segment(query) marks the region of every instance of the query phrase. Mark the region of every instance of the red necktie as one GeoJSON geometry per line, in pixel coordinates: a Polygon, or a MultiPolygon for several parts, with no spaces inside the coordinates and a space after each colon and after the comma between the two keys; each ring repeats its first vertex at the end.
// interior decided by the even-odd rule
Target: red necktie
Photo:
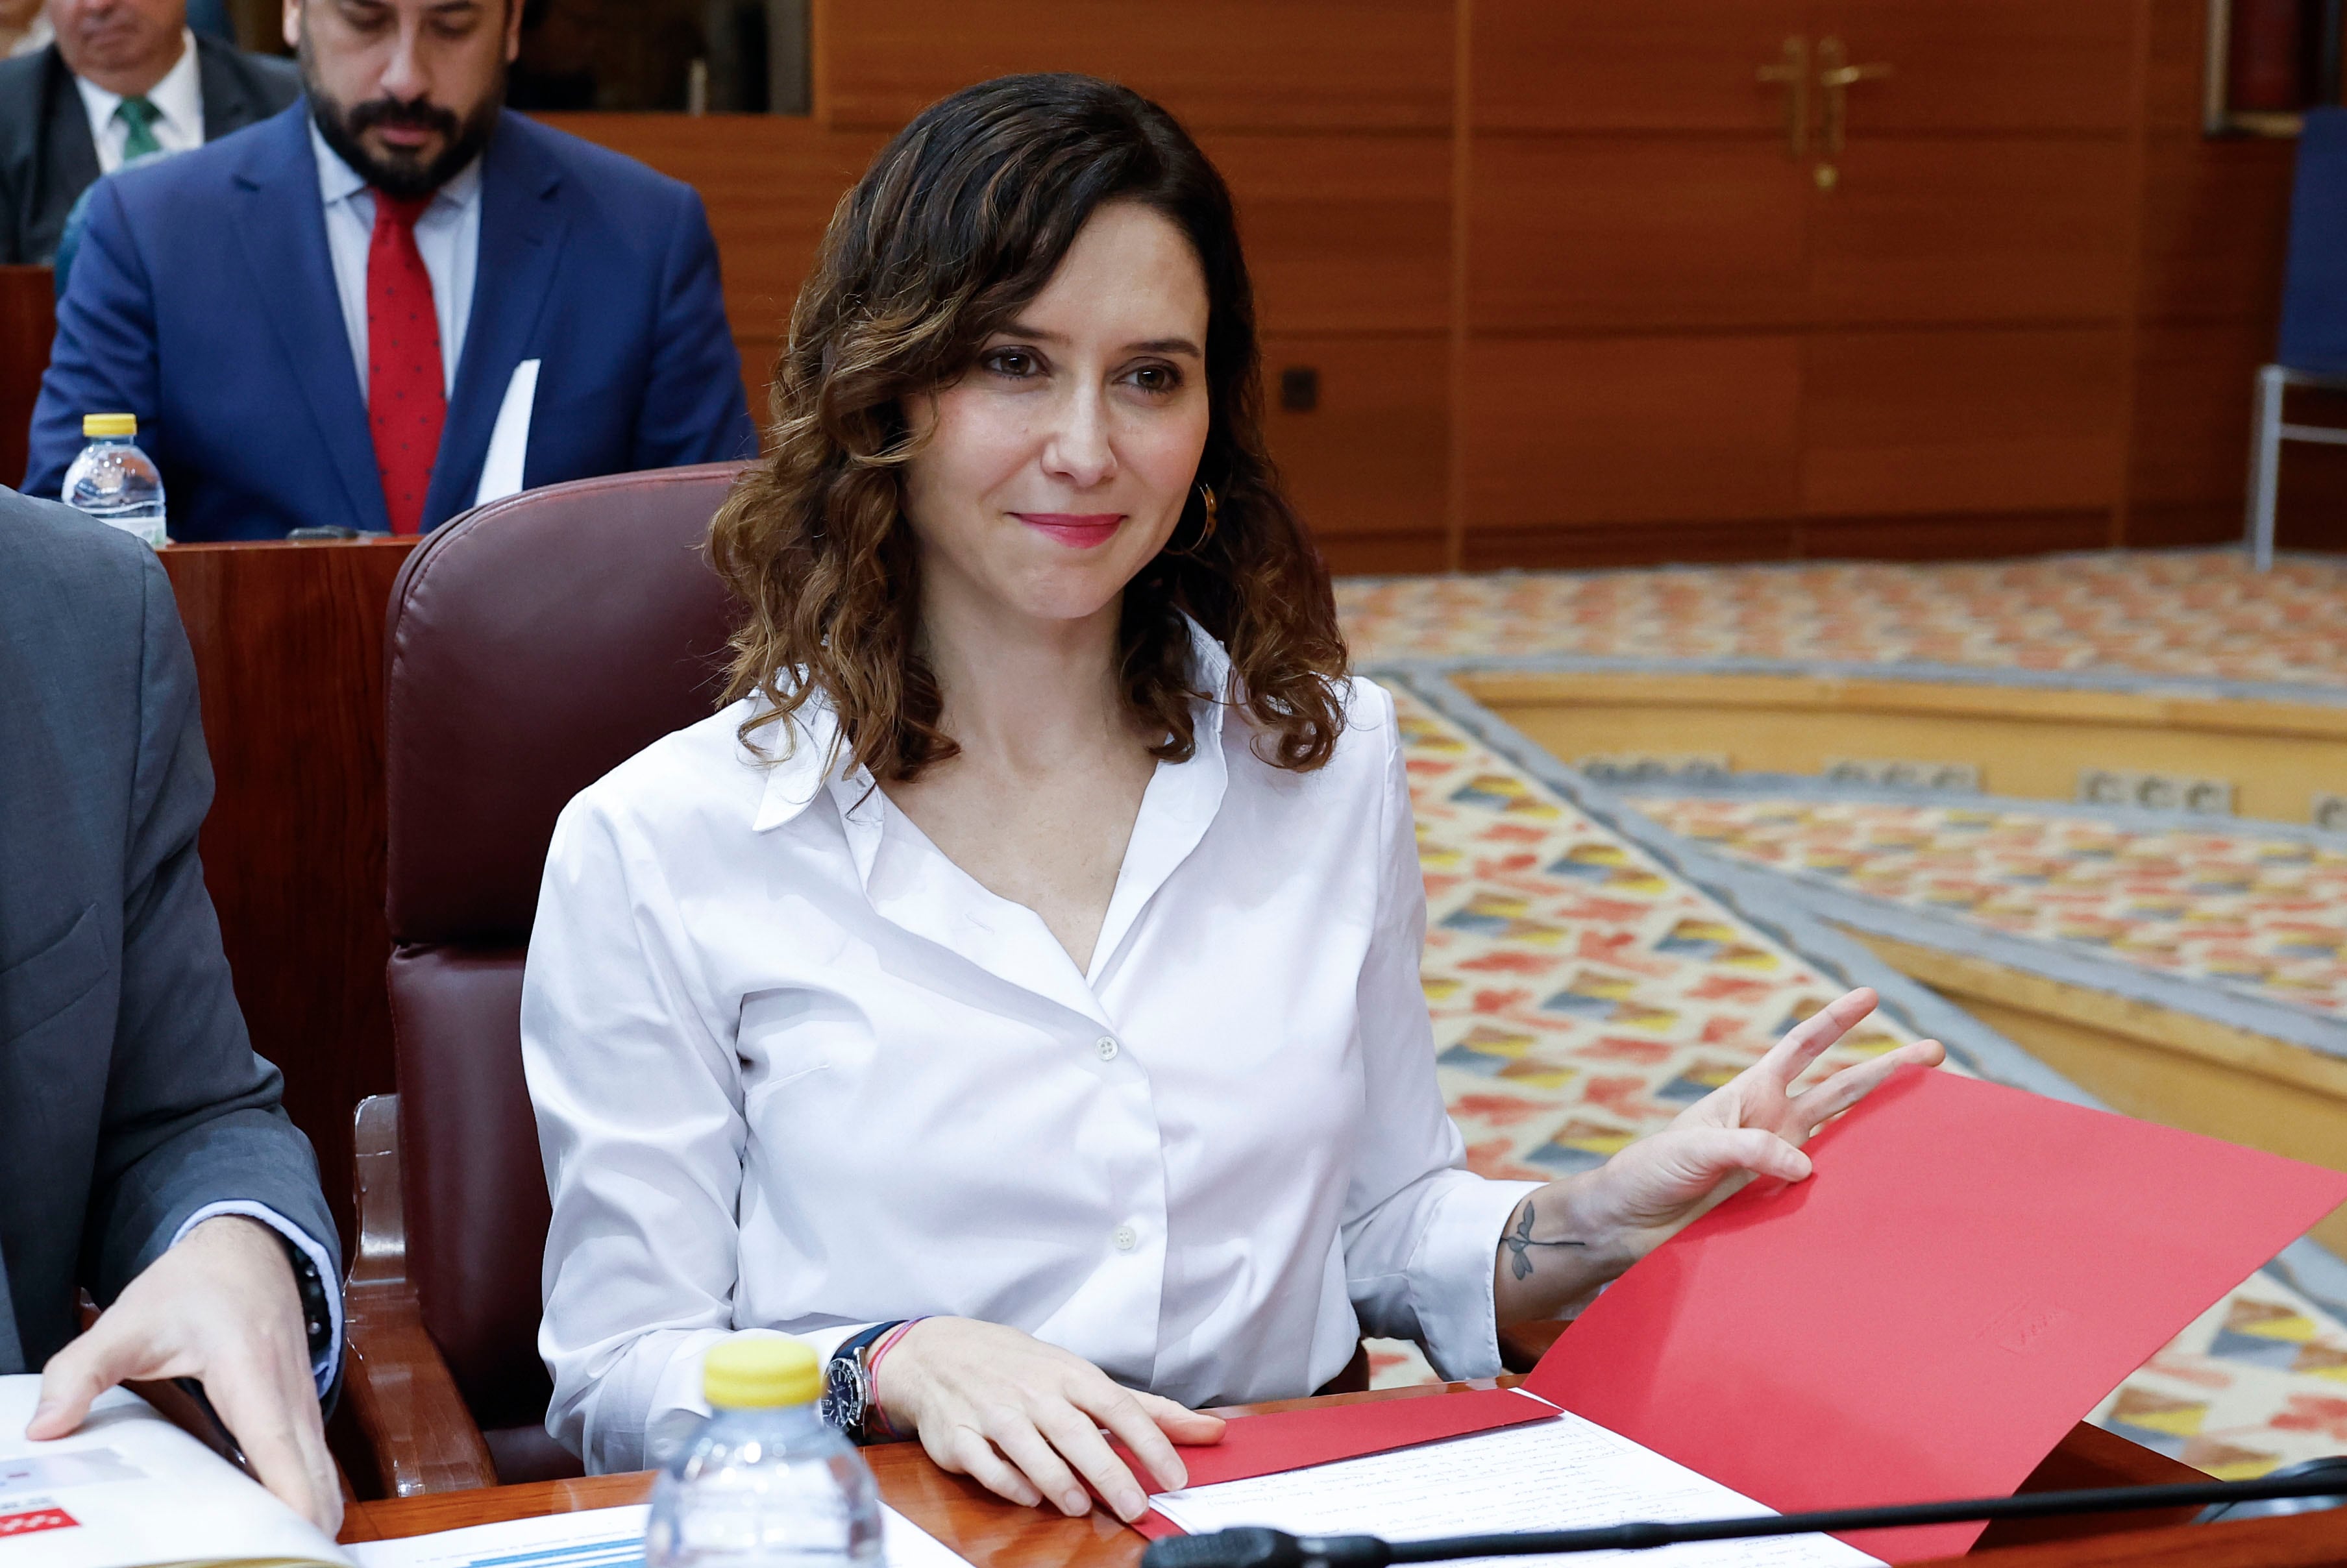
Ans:
{"type": "Polygon", "coordinates": [[[407,536],[420,531],[426,494],[445,422],[446,402],[441,341],[430,279],[415,239],[414,225],[430,201],[430,196],[402,201],[377,190],[367,276],[369,420],[392,532],[407,536]]]}

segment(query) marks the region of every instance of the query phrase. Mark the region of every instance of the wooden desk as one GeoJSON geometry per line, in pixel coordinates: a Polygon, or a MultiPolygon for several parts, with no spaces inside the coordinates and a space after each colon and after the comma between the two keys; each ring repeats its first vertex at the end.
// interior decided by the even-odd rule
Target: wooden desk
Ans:
{"type": "Polygon", "coordinates": [[[394,1087],[386,987],[384,630],[391,585],[415,538],[182,545],[160,551],[195,656],[205,734],[217,791],[199,846],[238,994],[257,1051],[284,1072],[286,1110],[315,1146],[325,1191],[349,1245],[352,1111],[359,1098],[394,1087]]]}
{"type": "MultiPolygon", "coordinates": [[[[899,1443],[866,1450],[885,1501],[980,1568],[1136,1568],[1145,1542],[1103,1512],[1075,1520],[1001,1501],[967,1480],[938,1471],[917,1443],[899,1443]]],[[[2347,1510],[2328,1513],[2203,1527],[2181,1523],[2130,1530],[2120,1517],[2042,1522],[2032,1530],[2065,1532],[2065,1537],[2018,1543],[2013,1532],[1992,1534],[1969,1556],[1941,1562],[1989,1568],[2097,1568],[2124,1563],[2198,1568],[2322,1568],[2347,1561],[2347,1510]]],[[[628,1504],[649,1499],[652,1477],[641,1473],[429,1495],[352,1505],[345,1519],[344,1542],[392,1539],[488,1522],[628,1504]]],[[[2202,1476],[2125,1440],[2081,1424],[2021,1490],[2122,1484],[2202,1476]]],[[[1312,1404],[1425,1397],[1445,1391],[1429,1387],[1268,1404],[1222,1412],[1238,1417],[1312,1404]]]]}

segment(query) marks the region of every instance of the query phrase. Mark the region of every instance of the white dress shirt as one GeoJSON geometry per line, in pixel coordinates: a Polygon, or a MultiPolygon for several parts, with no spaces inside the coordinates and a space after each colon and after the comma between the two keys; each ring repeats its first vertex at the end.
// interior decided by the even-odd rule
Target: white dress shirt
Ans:
{"type": "MultiPolygon", "coordinates": [[[[451,397],[471,309],[477,267],[481,206],[481,162],[477,157],[438,190],[415,226],[415,241],[432,286],[444,370],[444,395],[451,397]]],[[[326,142],[312,121],[309,129],[317,165],[332,266],[363,398],[369,384],[368,267],[375,213],[373,190],[326,142]]]]}
{"type": "MultiPolygon", "coordinates": [[[[194,149],[205,142],[198,53],[192,33],[182,28],[182,49],[177,62],[146,96],[159,112],[150,128],[161,150],[174,153],[194,149]]],[[[129,126],[115,114],[123,98],[77,75],[74,79],[87,118],[102,175],[114,173],[123,163],[129,126]]]]}
{"type": "MultiPolygon", "coordinates": [[[[735,738],[753,698],[658,742],[577,796],[553,836],[523,987],[521,1034],[552,1199],[540,1348],[556,1380],[548,1430],[599,1472],[641,1467],[701,1415],[701,1354],[733,1331],[779,1328],[830,1351],[862,1326],[919,1315],[962,1315],[1015,1327],[1089,1359],[1120,1381],[1195,1405],[1307,1394],[1344,1368],[1361,1332],[1419,1338],[1447,1377],[1496,1373],[1493,1257],[1510,1210],[1535,1185],[1473,1176],[1439,1092],[1419,969],[1426,909],[1393,702],[1380,688],[1354,682],[1348,729],[1327,767],[1298,775],[1259,760],[1249,725],[1202,702],[1194,758],[1156,767],[1085,975],[1031,910],[991,894],[954,864],[863,774],[825,768],[835,722],[811,703],[787,757],[764,767],[735,738]]],[[[1203,689],[1226,689],[1223,650],[1195,635],[1203,689]]],[[[753,738],[780,752],[773,723],[753,738]]]]}

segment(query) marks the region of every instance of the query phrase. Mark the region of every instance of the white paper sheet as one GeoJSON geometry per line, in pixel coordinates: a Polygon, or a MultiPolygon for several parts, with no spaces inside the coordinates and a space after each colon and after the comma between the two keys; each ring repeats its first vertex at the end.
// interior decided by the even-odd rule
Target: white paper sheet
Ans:
{"type": "MultiPolygon", "coordinates": [[[[348,1549],[360,1568],[642,1568],[649,1505],[633,1505],[518,1520],[391,1541],[359,1543],[348,1549]]],[[[883,1547],[886,1568],[970,1568],[967,1562],[898,1512],[884,1507],[883,1547]]]]}
{"type": "MultiPolygon", "coordinates": [[[[1565,1413],[1556,1419],[1297,1471],[1164,1493],[1153,1500],[1157,1510],[1192,1534],[1240,1525],[1263,1525],[1299,1534],[1369,1533],[1398,1541],[1494,1532],[1572,1529],[1632,1522],[1767,1515],[1770,1511],[1706,1478],[1579,1417],[1565,1413]]],[[[1854,1568],[1878,1561],[1829,1536],[1812,1535],[1686,1544],[1632,1553],[1611,1553],[1480,1560],[1494,1565],[1572,1565],[1635,1560],[1639,1568],[1719,1568],[1734,1563],[1781,1568],[1854,1568]]]]}
{"type": "Polygon", "coordinates": [[[103,1394],[78,1431],[52,1442],[30,1443],[22,1435],[38,1398],[37,1375],[0,1377],[0,1568],[134,1568],[155,1563],[270,1560],[326,1563],[346,1568],[349,1561],[329,1540],[260,1486],[124,1389],[103,1394]]]}
{"type": "Polygon", "coordinates": [[[473,505],[481,506],[521,491],[528,436],[541,361],[530,358],[517,364],[495,422],[473,505]]]}

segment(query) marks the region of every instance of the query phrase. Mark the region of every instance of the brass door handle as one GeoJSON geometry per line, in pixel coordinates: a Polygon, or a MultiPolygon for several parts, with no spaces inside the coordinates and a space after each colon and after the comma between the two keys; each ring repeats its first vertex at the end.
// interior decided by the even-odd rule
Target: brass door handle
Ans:
{"type": "Polygon", "coordinates": [[[1849,63],[1846,46],[1839,37],[1829,36],[1819,43],[1817,80],[1823,94],[1822,137],[1827,156],[1840,155],[1845,146],[1848,117],[1847,89],[1858,82],[1885,78],[1892,73],[1891,66],[1877,63],[1855,65],[1849,63]]]}
{"type": "Polygon", "coordinates": [[[1781,84],[1785,88],[1785,128],[1788,158],[1797,161],[1806,155],[1810,116],[1809,100],[1810,87],[1808,42],[1804,36],[1788,36],[1783,44],[1782,63],[1758,67],[1758,79],[1764,84],[1781,84]]]}

